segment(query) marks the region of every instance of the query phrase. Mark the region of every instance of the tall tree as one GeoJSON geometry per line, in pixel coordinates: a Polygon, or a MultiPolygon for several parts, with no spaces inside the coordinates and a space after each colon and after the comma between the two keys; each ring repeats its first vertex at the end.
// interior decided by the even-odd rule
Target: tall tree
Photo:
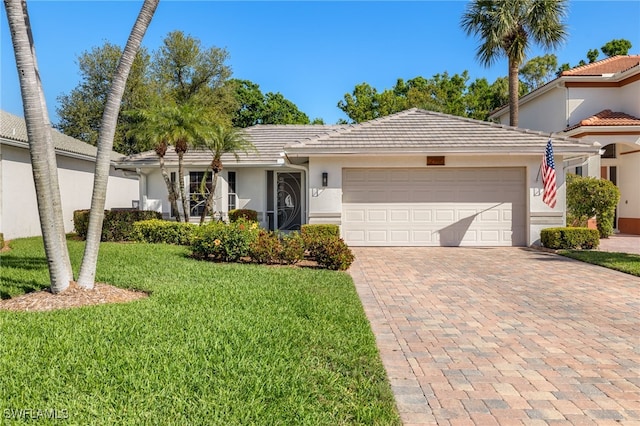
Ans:
{"type": "Polygon", "coordinates": [[[566,39],[566,25],[562,22],[566,16],[567,6],[566,0],[473,0],[468,6],[461,20],[462,27],[468,35],[476,35],[482,40],[476,54],[481,63],[486,66],[492,65],[497,59],[505,56],[508,60],[510,123],[513,127],[518,125],[518,114],[519,68],[525,60],[527,52],[533,42],[539,44],[548,49],[555,48],[566,39]]]}
{"type": "Polygon", "coordinates": [[[235,106],[233,95],[227,84],[231,74],[231,70],[227,64],[230,54],[224,49],[216,47],[203,48],[200,40],[180,31],[169,32],[159,49],[154,52],[151,66],[153,79],[156,83],[161,98],[179,105],[186,103],[198,104],[215,111],[219,117],[227,117],[229,121],[235,106]]]}
{"type": "Polygon", "coordinates": [[[237,106],[233,116],[232,123],[234,127],[244,128],[259,124],[310,124],[309,117],[304,113],[292,102],[279,93],[274,93],[270,92],[263,94],[259,87],[259,85],[250,81],[234,79],[229,81],[229,85],[233,91],[237,106]]]}
{"type": "MultiPolygon", "coordinates": [[[[59,96],[57,110],[60,120],[55,127],[65,134],[94,145],[98,142],[99,132],[108,94],[113,81],[119,61],[123,53],[121,47],[111,43],[107,42],[102,46],[96,47],[79,55],[78,62],[81,79],[80,84],[68,94],[59,96]]],[[[152,90],[149,72],[150,62],[150,54],[142,47],[135,59],[123,93],[122,102],[122,110],[128,110],[146,107],[151,102],[152,90]]],[[[125,117],[119,117],[116,129],[114,144],[114,150],[126,154],[139,152],[126,136],[129,126],[125,117]]]]}
{"type": "Polygon", "coordinates": [[[520,69],[519,72],[521,79],[527,87],[525,93],[534,90],[552,80],[555,76],[555,71],[558,67],[556,54],[546,54],[546,55],[535,57],[526,62],[520,69]]]}
{"type": "Polygon", "coordinates": [[[73,278],[64,237],[64,229],[61,225],[62,219],[61,206],[54,147],[51,132],[51,128],[38,69],[33,38],[26,0],[4,0],[12,40],[23,103],[35,189],[46,258],[48,263],[51,291],[55,294],[62,292],[66,289],[73,278]]]}
{"type": "Polygon", "coordinates": [[[587,53],[587,57],[589,61],[589,63],[592,63],[596,61],[599,55],[599,50],[597,49],[590,49],[587,53]]]}
{"type": "Polygon", "coordinates": [[[632,45],[630,41],[625,39],[613,39],[601,47],[602,52],[609,57],[620,55],[628,55],[629,50],[631,49],[632,45]]]}
{"type": "Polygon", "coordinates": [[[235,128],[229,128],[219,124],[213,124],[205,134],[201,144],[209,150],[212,154],[212,160],[210,164],[210,168],[212,173],[212,186],[207,196],[204,209],[201,214],[200,220],[200,224],[203,224],[207,215],[210,211],[213,205],[219,172],[223,170],[223,164],[221,160],[222,155],[226,153],[232,153],[239,160],[238,151],[246,152],[255,148],[253,145],[239,129],[235,128]]]}
{"type": "Polygon", "coordinates": [[[167,188],[168,198],[171,206],[171,210],[176,216],[178,222],[182,222],[182,216],[178,207],[178,201],[179,197],[174,184],[171,180],[170,175],[165,163],[165,156],[169,146],[169,133],[172,122],[168,111],[170,107],[164,106],[155,106],[150,108],[127,111],[123,113],[131,121],[132,125],[128,132],[127,136],[133,138],[142,150],[153,149],[158,157],[161,173],[167,188]]]}
{"type": "Polygon", "coordinates": [[[354,91],[350,94],[348,93],[344,95],[344,100],[339,101],[337,105],[352,121],[358,123],[371,120],[377,118],[379,114],[378,107],[377,90],[368,84],[363,82],[355,86],[354,91]]]}
{"type": "Polygon", "coordinates": [[[97,153],[91,206],[85,248],[78,279],[78,286],[85,288],[93,288],[96,270],[103,223],[111,156],[121,104],[128,76],[147,29],[158,5],[159,0],[145,0],[128,38],[126,45],[117,66],[107,97],[101,122],[97,153]]]}

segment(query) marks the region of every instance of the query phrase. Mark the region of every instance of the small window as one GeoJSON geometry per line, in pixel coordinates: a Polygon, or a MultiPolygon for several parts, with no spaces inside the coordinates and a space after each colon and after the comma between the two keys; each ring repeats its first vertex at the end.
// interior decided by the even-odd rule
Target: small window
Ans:
{"type": "Polygon", "coordinates": [[[207,197],[212,187],[212,174],[208,172],[189,172],[189,189],[190,211],[190,216],[200,216],[203,212],[207,197]]]}
{"type": "Polygon", "coordinates": [[[615,144],[611,144],[604,147],[604,152],[601,156],[601,158],[605,158],[612,159],[616,158],[616,146],[615,144]]]}
{"type": "Polygon", "coordinates": [[[577,166],[575,170],[575,174],[579,176],[583,176],[583,167],[581,166],[577,166]]]}
{"type": "Polygon", "coordinates": [[[236,180],[236,172],[229,171],[227,176],[228,190],[228,211],[233,210],[237,208],[236,180]]]}

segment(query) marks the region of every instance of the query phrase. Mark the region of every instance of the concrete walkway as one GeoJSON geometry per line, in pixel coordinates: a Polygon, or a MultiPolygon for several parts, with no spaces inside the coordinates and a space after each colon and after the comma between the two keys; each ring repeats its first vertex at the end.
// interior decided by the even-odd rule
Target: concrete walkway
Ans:
{"type": "Polygon", "coordinates": [[[640,425],[640,278],[543,252],[516,248],[352,248],[357,258],[350,270],[374,332],[404,425],[536,425],[559,424],[590,425],[640,425]]]}
{"type": "Polygon", "coordinates": [[[640,255],[640,235],[618,234],[614,234],[608,238],[600,240],[599,251],[631,253],[640,255]]]}

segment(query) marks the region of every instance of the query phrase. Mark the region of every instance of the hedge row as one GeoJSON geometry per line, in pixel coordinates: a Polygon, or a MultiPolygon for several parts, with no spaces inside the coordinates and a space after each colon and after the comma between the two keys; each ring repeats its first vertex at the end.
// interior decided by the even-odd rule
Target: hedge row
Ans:
{"type": "Polygon", "coordinates": [[[295,232],[287,234],[282,234],[261,229],[256,222],[239,219],[228,224],[220,222],[212,222],[199,228],[195,231],[191,245],[192,254],[195,258],[229,262],[248,261],[270,264],[294,264],[304,259],[306,254],[317,262],[319,266],[333,270],[347,270],[354,259],[352,252],[339,236],[339,228],[335,225],[310,225],[303,228],[302,234],[295,232]]]}
{"type": "MultiPolygon", "coordinates": [[[[110,210],[104,212],[104,218],[101,239],[101,241],[130,241],[133,239],[134,223],[141,220],[158,219],[162,218],[161,213],[152,211],[128,210],[110,210]]],[[[75,232],[83,239],[86,239],[89,221],[89,210],[76,210],[73,215],[75,232]]]]}
{"type": "Polygon", "coordinates": [[[555,249],[591,249],[599,247],[600,237],[598,230],[581,227],[558,227],[556,228],[549,228],[541,230],[541,241],[544,247],[555,249]]]}

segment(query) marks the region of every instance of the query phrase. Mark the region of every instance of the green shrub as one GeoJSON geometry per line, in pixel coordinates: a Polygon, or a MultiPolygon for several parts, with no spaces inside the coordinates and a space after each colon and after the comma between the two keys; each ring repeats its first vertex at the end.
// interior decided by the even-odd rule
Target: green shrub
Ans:
{"type": "Polygon", "coordinates": [[[281,263],[280,255],[282,251],[282,245],[280,240],[275,233],[261,229],[259,232],[255,240],[250,245],[250,256],[255,262],[263,264],[268,264],[281,263]]]}
{"type": "Polygon", "coordinates": [[[324,238],[331,237],[340,238],[340,233],[339,226],[334,224],[303,224],[301,227],[301,234],[305,244],[309,245],[316,241],[324,238]]]}
{"type": "Polygon", "coordinates": [[[303,240],[299,233],[294,232],[284,235],[279,235],[278,233],[264,230],[260,230],[255,240],[251,243],[250,250],[250,256],[252,260],[258,263],[271,264],[295,264],[304,259],[305,253],[305,245],[303,240]]]}
{"type": "Polygon", "coordinates": [[[133,233],[132,237],[136,241],[148,243],[162,243],[180,245],[188,245],[190,244],[197,225],[189,223],[171,221],[155,219],[140,221],[133,223],[133,233]]]}
{"type": "Polygon", "coordinates": [[[228,211],[229,222],[235,222],[241,219],[254,222],[258,222],[257,215],[257,211],[249,209],[236,209],[228,211]]]}
{"type": "Polygon", "coordinates": [[[5,243],[4,238],[3,232],[2,234],[0,231],[0,249],[2,249],[3,248],[5,243]]]}
{"type": "MultiPolygon", "coordinates": [[[[104,212],[104,217],[102,230],[101,241],[128,241],[133,240],[133,224],[138,221],[154,219],[161,219],[161,213],[152,211],[128,210],[110,210],[104,212]]],[[[73,215],[74,219],[74,227],[76,232],[82,239],[86,239],[89,221],[89,210],[76,210],[73,215]]]]}
{"type": "Polygon", "coordinates": [[[295,264],[303,260],[305,255],[305,243],[299,232],[292,232],[283,237],[281,241],[282,243],[282,250],[280,256],[282,263],[289,264],[295,264]]]}
{"type": "Polygon", "coordinates": [[[620,197],[619,189],[611,182],[607,180],[590,177],[583,177],[571,174],[567,174],[567,192],[566,196],[567,204],[567,210],[575,223],[584,223],[587,219],[595,216],[597,220],[597,227],[601,238],[606,238],[613,233],[614,225],[613,221],[616,207],[620,197]]]}
{"type": "Polygon", "coordinates": [[[250,255],[250,250],[252,242],[258,237],[259,231],[257,223],[240,219],[240,220],[228,224],[221,222],[211,222],[205,225],[198,227],[193,236],[191,247],[193,256],[198,258],[232,262],[238,261],[250,255]]]}
{"type": "Polygon", "coordinates": [[[599,232],[594,229],[590,229],[582,227],[558,227],[556,228],[549,228],[541,230],[541,241],[544,247],[555,249],[590,249],[597,248],[599,244],[599,232]]]}
{"type": "Polygon", "coordinates": [[[319,265],[331,270],[347,270],[354,260],[354,256],[350,249],[342,239],[334,236],[324,237],[313,241],[306,246],[311,255],[319,265]]]}

